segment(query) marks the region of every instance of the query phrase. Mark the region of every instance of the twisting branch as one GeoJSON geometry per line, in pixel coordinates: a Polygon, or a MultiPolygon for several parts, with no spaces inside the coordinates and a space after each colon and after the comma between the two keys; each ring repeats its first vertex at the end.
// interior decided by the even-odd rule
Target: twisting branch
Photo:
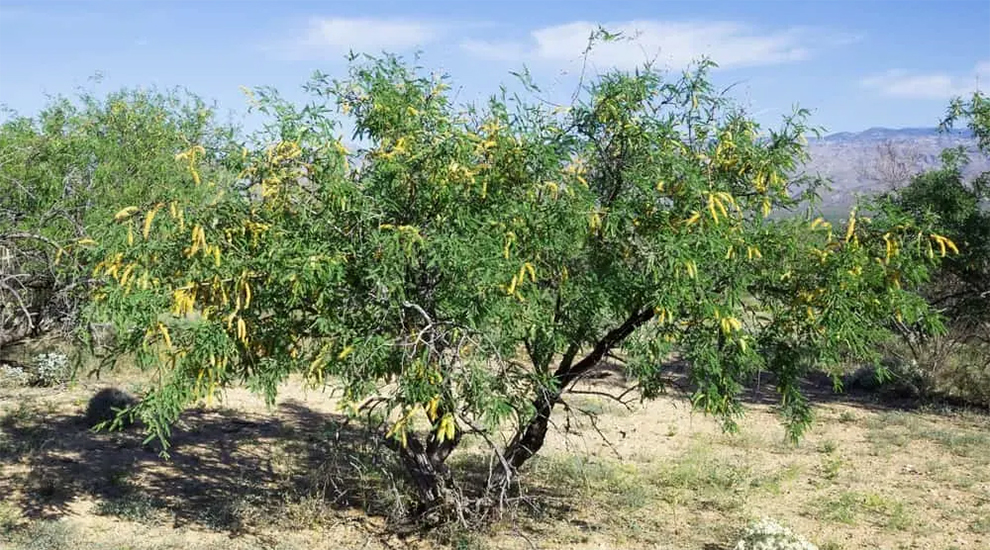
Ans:
{"type": "MultiPolygon", "coordinates": [[[[561,399],[561,403],[565,411],[568,415],[572,414],[572,411],[576,411],[588,417],[591,426],[603,442],[612,452],[618,460],[622,460],[623,458],[614,445],[603,432],[598,424],[598,417],[597,413],[580,408],[582,407],[573,406],[561,399]]],[[[569,424],[569,417],[568,419],[568,426],[569,424]]]]}
{"type": "Polygon", "coordinates": [[[574,395],[585,395],[601,397],[614,401],[629,411],[633,410],[631,402],[624,399],[630,393],[638,389],[638,385],[626,389],[620,395],[615,395],[607,392],[591,390],[587,390],[569,389],[567,393],[574,395]]]}

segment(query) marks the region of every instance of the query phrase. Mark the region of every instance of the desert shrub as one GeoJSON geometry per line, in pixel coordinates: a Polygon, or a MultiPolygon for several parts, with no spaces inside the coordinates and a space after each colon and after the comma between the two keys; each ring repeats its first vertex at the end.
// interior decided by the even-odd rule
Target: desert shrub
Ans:
{"type": "Polygon", "coordinates": [[[893,397],[914,398],[921,396],[932,386],[927,374],[916,361],[903,359],[896,357],[886,357],[878,364],[871,364],[863,365],[844,377],[843,387],[847,389],[882,393],[893,397]]]}
{"type": "Polygon", "coordinates": [[[33,384],[46,387],[58,386],[68,382],[73,378],[74,370],[68,358],[63,352],[52,351],[36,355],[33,360],[30,372],[33,384]]]}
{"type": "Polygon", "coordinates": [[[13,388],[27,386],[32,382],[32,378],[31,374],[21,367],[9,364],[0,364],[0,387],[7,388],[13,388]]]}
{"type": "Polygon", "coordinates": [[[77,539],[79,534],[64,520],[50,520],[44,519],[31,522],[15,530],[0,538],[0,542],[9,543],[11,550],[64,550],[73,549],[78,547],[77,539]]]}
{"type": "Polygon", "coordinates": [[[817,547],[798,534],[770,519],[765,518],[747,526],[741,538],[733,548],[737,550],[817,550],[817,547]]]}
{"type": "Polygon", "coordinates": [[[122,90],[100,98],[85,92],[74,99],[55,97],[37,116],[12,116],[0,124],[0,232],[0,333],[0,348],[55,332],[70,332],[79,327],[79,305],[87,299],[92,269],[85,256],[85,249],[95,244],[91,236],[102,225],[113,223],[113,214],[125,205],[153,203],[166,187],[176,192],[183,182],[184,162],[174,157],[192,142],[209,144],[212,155],[201,170],[238,158],[226,149],[233,130],[214,122],[213,109],[199,98],[178,91],[122,90]]]}
{"type": "MultiPolygon", "coordinates": [[[[953,240],[959,251],[940,265],[937,274],[923,290],[925,298],[946,317],[947,332],[936,336],[921,335],[912,324],[898,323],[903,343],[894,350],[899,357],[917,364],[927,382],[925,389],[968,399],[990,406],[990,313],[990,172],[983,172],[968,180],[962,174],[970,159],[962,149],[950,149],[943,152],[943,165],[938,169],[918,174],[885,195],[886,199],[916,218],[929,218],[939,232],[953,240]]],[[[954,100],[941,127],[947,130],[963,119],[977,139],[977,155],[990,155],[990,98],[977,91],[968,101],[954,100]]]]}
{"type": "MultiPolygon", "coordinates": [[[[911,394],[937,399],[947,397],[978,405],[990,406],[990,333],[976,335],[974,330],[951,325],[951,319],[948,333],[941,335],[931,335],[923,339],[917,339],[914,334],[887,343],[882,347],[887,358],[885,365],[891,365],[891,377],[881,373],[882,382],[871,383],[860,377],[863,389],[895,389],[899,380],[909,381],[912,389],[902,393],[906,396],[911,394]],[[910,343],[907,338],[914,339],[910,343]]],[[[990,330],[990,326],[983,329],[990,330]]]]}
{"type": "Polygon", "coordinates": [[[962,344],[958,346],[945,361],[937,380],[939,393],[963,400],[972,403],[990,407],[990,339],[977,342],[962,340],[962,344]]]}

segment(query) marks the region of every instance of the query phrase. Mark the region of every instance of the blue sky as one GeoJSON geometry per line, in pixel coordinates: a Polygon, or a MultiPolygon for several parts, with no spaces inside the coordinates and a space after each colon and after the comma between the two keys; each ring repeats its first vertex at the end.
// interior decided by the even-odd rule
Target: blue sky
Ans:
{"type": "Polygon", "coordinates": [[[654,56],[662,64],[676,69],[705,54],[722,65],[713,76],[719,85],[735,84],[732,95],[760,120],[771,125],[797,103],[814,111],[812,122],[832,132],[861,130],[873,126],[935,126],[950,97],[990,87],[990,1],[980,0],[740,1],[449,1],[262,2],[257,1],[14,1],[0,0],[0,102],[22,114],[33,114],[45,104],[45,94],[72,94],[79,86],[99,92],[125,86],[183,86],[238,113],[246,106],[239,86],[273,85],[294,101],[306,99],[300,87],[315,69],[341,75],[347,50],[406,53],[423,50],[422,66],[448,72],[460,89],[458,100],[477,100],[511,79],[508,72],[526,64],[551,97],[568,97],[588,33],[595,23],[639,37],[634,41],[611,44],[596,51],[590,60],[594,69],[631,68],[654,56]],[[98,85],[89,78],[98,73],[104,76],[98,85]]]}

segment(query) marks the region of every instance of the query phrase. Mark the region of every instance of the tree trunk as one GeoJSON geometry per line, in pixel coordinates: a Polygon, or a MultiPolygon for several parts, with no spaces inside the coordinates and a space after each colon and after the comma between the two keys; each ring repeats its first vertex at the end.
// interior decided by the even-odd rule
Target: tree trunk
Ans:
{"type": "Polygon", "coordinates": [[[418,503],[413,515],[420,516],[436,511],[452,510],[457,504],[459,493],[451,471],[445,462],[460,440],[461,434],[457,433],[454,438],[440,442],[433,435],[425,446],[414,436],[410,434],[407,438],[407,443],[404,448],[397,442],[391,439],[386,441],[387,446],[397,452],[408,477],[415,489],[418,503]]]}
{"type": "Polygon", "coordinates": [[[448,507],[456,503],[456,489],[452,475],[445,463],[435,463],[424,453],[417,453],[405,452],[401,454],[402,462],[409,477],[415,488],[418,502],[414,515],[421,516],[431,511],[448,507]]]}
{"type": "Polygon", "coordinates": [[[577,348],[573,345],[567,350],[553,375],[556,390],[546,387],[540,388],[540,393],[533,402],[534,414],[525,425],[521,426],[502,455],[510,471],[502,471],[492,477],[488,487],[489,493],[504,488],[522,465],[536,454],[543,446],[553,409],[563,392],[581,376],[594,367],[615,347],[638,328],[654,317],[653,308],[630,315],[623,324],[606,334],[585,357],[576,363],[572,362],[577,353],[577,348]]]}

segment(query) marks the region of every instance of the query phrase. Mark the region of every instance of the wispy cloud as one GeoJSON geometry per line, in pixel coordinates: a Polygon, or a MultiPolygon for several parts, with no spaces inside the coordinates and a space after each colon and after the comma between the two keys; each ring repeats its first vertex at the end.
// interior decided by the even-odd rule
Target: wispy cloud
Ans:
{"type": "MultiPolygon", "coordinates": [[[[589,61],[600,68],[632,69],[652,60],[669,67],[682,67],[706,55],[725,68],[781,64],[808,59],[817,49],[853,42],[858,37],[833,33],[809,27],[799,27],[770,31],[766,31],[741,23],[726,21],[659,21],[643,20],[602,25],[610,32],[621,32],[626,39],[597,44],[590,54],[589,61]]],[[[502,60],[544,61],[554,63],[569,63],[580,57],[588,44],[589,35],[598,27],[595,23],[581,21],[547,27],[532,31],[527,41],[505,42],[470,40],[462,42],[462,49],[479,57],[502,60]]]]}
{"type": "Polygon", "coordinates": [[[373,53],[385,50],[393,52],[398,52],[426,45],[439,39],[444,35],[446,27],[440,23],[403,19],[397,19],[326,17],[312,17],[299,38],[291,41],[283,50],[294,57],[321,57],[341,55],[350,51],[373,53]]]}
{"type": "Polygon", "coordinates": [[[895,98],[944,100],[956,96],[966,95],[973,92],[979,86],[985,89],[990,87],[990,60],[979,62],[970,73],[965,75],[953,75],[946,73],[930,73],[914,72],[902,69],[894,69],[865,77],[859,82],[863,87],[873,90],[882,95],[895,98]]]}

